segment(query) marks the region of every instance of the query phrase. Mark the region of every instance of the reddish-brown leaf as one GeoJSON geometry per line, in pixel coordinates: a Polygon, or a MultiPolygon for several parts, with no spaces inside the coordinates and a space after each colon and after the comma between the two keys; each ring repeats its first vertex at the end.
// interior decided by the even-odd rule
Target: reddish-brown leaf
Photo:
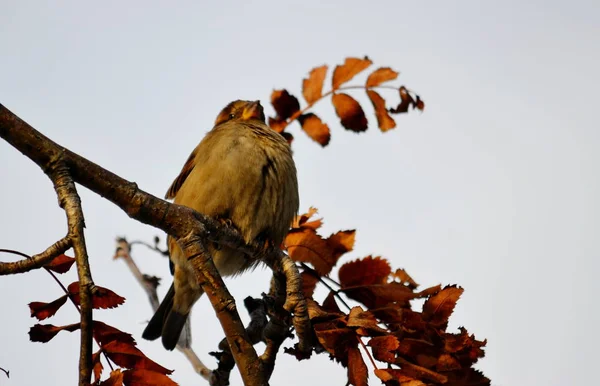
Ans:
{"type": "Polygon", "coordinates": [[[305,298],[308,299],[312,299],[314,292],[315,289],[318,282],[318,278],[313,274],[306,272],[302,272],[301,274],[302,286],[302,290],[305,298]]]}
{"type": "Polygon", "coordinates": [[[64,330],[71,332],[78,330],[80,327],[79,323],[69,325],[61,326],[56,326],[48,324],[44,325],[36,324],[30,328],[29,333],[30,340],[33,342],[40,342],[45,343],[49,341],[59,332],[64,330]]]}
{"type": "Polygon", "coordinates": [[[320,344],[338,361],[342,363],[342,365],[347,366],[348,354],[348,350],[352,347],[356,347],[358,343],[356,334],[354,330],[349,328],[328,328],[330,325],[323,326],[325,329],[320,329],[321,325],[318,324],[314,326],[315,332],[320,344]]]}
{"type": "Polygon", "coordinates": [[[324,147],[329,143],[331,137],[330,130],[327,124],[323,123],[319,117],[312,113],[309,113],[300,115],[298,119],[303,129],[309,137],[324,147]]]}
{"type": "Polygon", "coordinates": [[[285,242],[290,257],[295,261],[308,263],[312,264],[316,271],[321,275],[327,275],[331,270],[336,261],[333,252],[325,240],[312,229],[308,228],[292,229],[286,237],[285,242]]]}
{"type": "Polygon", "coordinates": [[[418,110],[423,111],[425,106],[424,102],[422,101],[418,95],[417,94],[415,104],[415,108],[420,109],[418,110]]]}
{"type": "Polygon", "coordinates": [[[161,373],[149,370],[143,369],[130,369],[123,372],[123,382],[125,386],[176,386],[179,385],[166,375],[161,373]]]}
{"type": "Polygon", "coordinates": [[[416,365],[400,357],[397,359],[397,363],[401,366],[404,373],[417,379],[426,381],[430,381],[443,384],[447,382],[448,380],[447,376],[438,373],[421,366],[416,365]]]}
{"type": "Polygon", "coordinates": [[[339,88],[342,84],[348,82],[355,76],[370,66],[372,62],[367,56],[363,59],[357,58],[346,58],[344,64],[336,66],[334,70],[332,81],[332,88],[335,90],[339,88]]]}
{"type": "Polygon", "coordinates": [[[307,299],[307,308],[309,317],[313,323],[318,323],[326,321],[330,321],[334,319],[338,319],[344,315],[343,313],[331,309],[327,310],[321,307],[317,302],[312,299],[307,299]]]}
{"type": "Polygon", "coordinates": [[[29,305],[31,316],[36,318],[39,320],[43,320],[54,315],[62,305],[64,305],[69,296],[65,295],[49,303],[39,302],[33,302],[29,303],[29,305]]]}
{"type": "Polygon", "coordinates": [[[350,347],[348,353],[348,380],[349,384],[356,386],[368,386],[368,373],[367,368],[362,356],[358,347],[350,347]]]}
{"type": "Polygon", "coordinates": [[[438,359],[435,367],[437,371],[450,371],[459,370],[462,368],[458,360],[454,358],[451,354],[441,354],[438,359]]]}
{"type": "Polygon", "coordinates": [[[92,360],[94,379],[94,383],[98,383],[101,377],[103,370],[103,366],[101,362],[100,357],[102,350],[101,348],[100,350],[99,350],[92,355],[92,360]]]}
{"type": "Polygon", "coordinates": [[[397,79],[399,73],[395,71],[389,67],[381,67],[376,70],[369,75],[366,82],[366,87],[369,88],[375,87],[385,82],[397,79]]]}
{"type": "Polygon", "coordinates": [[[376,91],[371,90],[367,90],[367,93],[373,105],[378,123],[378,127],[384,132],[396,127],[396,123],[393,118],[389,114],[386,108],[385,101],[376,91]]]}
{"type": "Polygon", "coordinates": [[[277,119],[282,120],[286,120],[289,118],[300,109],[299,102],[296,97],[290,94],[287,90],[283,89],[284,90],[274,90],[271,95],[271,102],[277,114],[277,119]]]}
{"type": "Polygon", "coordinates": [[[327,243],[333,252],[334,258],[337,261],[344,254],[353,250],[355,240],[356,230],[346,230],[344,231],[340,231],[332,235],[327,239],[327,243]]]}
{"type": "Polygon", "coordinates": [[[406,285],[410,288],[415,289],[420,285],[414,281],[410,275],[403,269],[398,269],[392,274],[395,279],[399,280],[399,282],[406,285]]]}
{"type": "MultiPolygon", "coordinates": [[[[124,303],[125,299],[112,291],[104,287],[96,286],[94,292],[92,296],[92,305],[94,309],[103,309],[114,308],[124,303]]],[[[79,282],[76,281],[70,284],[67,288],[74,302],[78,305],[80,304],[79,287],[79,282]]]]}
{"type": "Polygon", "coordinates": [[[335,299],[335,293],[331,290],[328,295],[323,302],[322,307],[324,311],[341,314],[342,312],[339,307],[335,299]]]}
{"type": "Polygon", "coordinates": [[[310,222],[308,220],[314,216],[318,211],[315,207],[310,207],[308,212],[304,214],[295,217],[294,222],[293,220],[292,228],[310,228],[314,230],[318,229],[322,224],[322,219],[314,220],[310,222]]]}
{"type": "MultiPolygon", "coordinates": [[[[402,386],[406,385],[409,381],[410,382],[414,381],[421,382],[405,374],[402,370],[394,369],[375,369],[375,375],[380,379],[387,384],[394,385],[390,381],[400,382],[402,386]]],[[[422,382],[418,386],[426,386],[422,382]]],[[[416,386],[415,384],[410,386],[416,386]]]]}
{"type": "Polygon", "coordinates": [[[379,335],[386,334],[386,331],[378,326],[378,322],[372,313],[368,311],[364,311],[360,306],[356,306],[351,309],[348,316],[347,326],[357,328],[357,334],[364,336],[374,336],[379,335]]]}
{"type": "Polygon", "coordinates": [[[341,120],[341,123],[344,128],[356,132],[361,132],[367,130],[368,126],[368,121],[362,108],[358,102],[348,94],[340,93],[332,95],[332,102],[335,108],[336,113],[341,120]]]}
{"type": "Polygon", "coordinates": [[[71,267],[75,261],[74,257],[70,257],[62,254],[56,257],[50,262],[44,265],[47,268],[55,272],[60,274],[68,272],[71,267]]]}
{"type": "Polygon", "coordinates": [[[349,262],[341,266],[338,274],[340,282],[342,288],[362,285],[381,284],[386,283],[387,279],[391,272],[391,268],[387,260],[380,257],[375,257],[369,256],[364,258],[349,262]]]}
{"type": "Polygon", "coordinates": [[[405,87],[401,86],[399,89],[399,92],[401,100],[400,104],[395,108],[388,110],[392,113],[404,113],[408,112],[409,107],[418,108],[422,111],[424,107],[424,103],[418,97],[418,104],[413,98],[405,87]]]}
{"type": "Polygon", "coordinates": [[[462,288],[455,286],[448,286],[425,301],[423,308],[422,316],[424,320],[435,326],[447,326],[448,320],[454,309],[457,302],[464,290],[462,288]]]}
{"type": "Polygon", "coordinates": [[[311,70],[308,77],[303,80],[303,95],[307,103],[311,104],[315,102],[322,97],[322,90],[324,81],[328,68],[325,64],[324,66],[317,67],[311,70]]]}
{"type": "Polygon", "coordinates": [[[391,282],[393,283],[365,285],[363,286],[345,287],[341,290],[349,297],[360,302],[369,308],[379,308],[394,303],[399,307],[409,307],[409,301],[419,297],[419,294],[411,291],[408,287],[396,282],[391,282]]]}
{"type": "Polygon", "coordinates": [[[93,335],[100,345],[103,345],[114,340],[124,343],[134,344],[135,346],[135,341],[131,334],[122,331],[114,327],[99,321],[93,321],[93,335]]]}
{"type": "Polygon", "coordinates": [[[111,370],[110,377],[99,384],[99,386],[121,386],[123,385],[124,375],[121,371],[121,369],[116,369],[112,371],[111,370]]]}
{"type": "Polygon", "coordinates": [[[290,133],[285,131],[280,133],[288,143],[290,146],[294,139],[294,136],[290,133]]]}
{"type": "Polygon", "coordinates": [[[112,341],[102,346],[103,350],[110,359],[120,367],[131,369],[144,369],[157,372],[163,374],[171,374],[173,370],[169,370],[161,366],[147,357],[131,343],[127,343],[116,341],[112,341]]]}
{"type": "Polygon", "coordinates": [[[391,335],[384,336],[380,336],[371,338],[368,344],[372,349],[373,355],[375,359],[392,364],[395,363],[396,356],[394,352],[398,349],[399,345],[399,341],[395,336],[391,335]]]}
{"type": "Polygon", "coordinates": [[[284,133],[285,127],[287,126],[287,122],[285,119],[281,119],[269,117],[268,120],[268,124],[271,128],[277,132],[282,134],[283,135],[287,133],[284,133]]]}

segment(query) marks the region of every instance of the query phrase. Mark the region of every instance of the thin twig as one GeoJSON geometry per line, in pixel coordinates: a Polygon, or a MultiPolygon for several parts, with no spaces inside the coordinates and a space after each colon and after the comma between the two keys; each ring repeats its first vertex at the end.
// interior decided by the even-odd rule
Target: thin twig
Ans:
{"type": "Polygon", "coordinates": [[[331,291],[338,300],[349,310],[351,310],[351,308],[341,296],[339,293],[339,291],[330,286],[328,283],[323,280],[324,277],[320,275],[314,270],[307,265],[303,263],[301,263],[302,268],[308,273],[317,278],[321,284],[322,284],[331,291]]]}
{"type": "Polygon", "coordinates": [[[0,366],[0,371],[4,372],[8,379],[9,377],[10,379],[10,373],[9,371],[4,369],[1,367],[0,366]]]}
{"type": "MultiPolygon", "coordinates": [[[[44,265],[52,261],[57,256],[62,254],[71,248],[71,239],[67,236],[66,236],[53,244],[44,251],[40,253],[16,262],[0,262],[0,275],[23,273],[27,272],[31,270],[40,268],[44,265]]],[[[8,249],[0,249],[0,252],[16,252],[8,249]]],[[[20,253],[14,253],[18,255],[20,253]]]]}

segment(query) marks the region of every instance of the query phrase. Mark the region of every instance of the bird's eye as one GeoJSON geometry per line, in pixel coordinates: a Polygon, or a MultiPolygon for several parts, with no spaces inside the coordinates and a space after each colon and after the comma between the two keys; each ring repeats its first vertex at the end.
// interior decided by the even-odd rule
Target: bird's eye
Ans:
{"type": "Polygon", "coordinates": [[[230,113],[228,118],[231,119],[235,118],[235,114],[234,113],[230,113]]]}

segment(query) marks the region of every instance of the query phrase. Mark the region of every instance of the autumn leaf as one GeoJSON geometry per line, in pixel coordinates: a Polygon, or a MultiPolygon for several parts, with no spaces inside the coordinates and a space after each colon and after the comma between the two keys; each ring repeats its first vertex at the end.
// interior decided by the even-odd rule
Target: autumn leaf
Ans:
{"type": "Polygon", "coordinates": [[[346,230],[344,231],[340,231],[328,237],[327,242],[332,251],[334,259],[337,261],[344,254],[348,252],[353,250],[355,240],[356,230],[346,230]]]}
{"type": "Polygon", "coordinates": [[[348,353],[348,379],[349,383],[355,386],[368,386],[368,374],[366,365],[358,347],[350,347],[348,353]]]}
{"type": "Polygon", "coordinates": [[[112,371],[111,370],[110,377],[99,384],[99,386],[122,386],[123,384],[124,375],[121,371],[121,369],[116,369],[112,371]]]}
{"type": "Polygon", "coordinates": [[[368,121],[362,108],[358,102],[348,94],[340,93],[332,94],[332,102],[335,108],[336,113],[341,120],[341,123],[344,128],[356,132],[361,132],[367,130],[368,126],[368,121]]]}
{"type": "Polygon", "coordinates": [[[69,296],[65,295],[49,303],[39,302],[32,302],[28,305],[30,309],[31,317],[35,317],[39,320],[43,320],[52,316],[58,311],[62,305],[64,305],[69,296]]]}
{"type": "Polygon", "coordinates": [[[415,107],[421,111],[423,111],[425,106],[424,102],[422,101],[418,95],[416,97],[415,103],[415,107]]]}
{"type": "Polygon", "coordinates": [[[367,79],[366,83],[366,87],[369,88],[375,87],[385,82],[393,80],[397,78],[399,73],[395,71],[389,67],[381,67],[371,73],[367,79]]]}
{"type": "Polygon", "coordinates": [[[392,274],[394,278],[395,279],[399,280],[399,282],[406,285],[410,288],[412,289],[416,289],[419,285],[419,284],[415,282],[409,274],[403,269],[396,269],[396,271],[392,273],[392,274]]]}
{"type": "Polygon", "coordinates": [[[329,66],[323,65],[315,68],[310,71],[308,78],[303,79],[303,86],[302,90],[304,98],[308,104],[312,104],[322,97],[322,91],[324,80],[329,66]]]}
{"type": "Polygon", "coordinates": [[[312,113],[306,113],[308,114],[303,114],[298,117],[298,120],[301,125],[302,129],[306,132],[309,137],[324,147],[329,143],[331,137],[330,130],[327,124],[323,123],[319,117],[312,113]]]}
{"type": "Polygon", "coordinates": [[[177,383],[167,376],[159,372],[143,369],[130,369],[123,372],[123,382],[125,386],[177,386],[177,383]]]}
{"type": "Polygon", "coordinates": [[[422,366],[416,365],[402,358],[398,358],[397,362],[401,367],[404,373],[417,379],[426,381],[430,381],[443,384],[447,382],[448,380],[447,376],[438,373],[434,371],[428,369],[422,366]]]}
{"type": "Polygon", "coordinates": [[[271,95],[271,102],[277,115],[277,120],[286,120],[289,118],[300,109],[299,101],[296,97],[291,95],[287,90],[283,89],[281,90],[274,90],[271,95]]]}
{"type": "Polygon", "coordinates": [[[387,385],[394,385],[389,381],[398,382],[403,386],[415,381],[420,383],[414,384],[410,384],[410,386],[425,386],[427,385],[405,374],[402,370],[396,369],[375,369],[375,375],[387,385]]]}
{"type": "Polygon", "coordinates": [[[284,131],[284,130],[288,123],[285,119],[281,119],[269,117],[268,120],[268,124],[272,129],[281,134],[285,137],[284,133],[285,134],[290,134],[285,132],[284,131]]]}
{"type": "Polygon", "coordinates": [[[367,56],[363,59],[350,57],[352,58],[346,58],[344,64],[335,66],[337,67],[334,70],[332,81],[332,87],[335,91],[343,84],[351,80],[355,76],[367,68],[373,63],[367,56]]]}
{"type": "Polygon", "coordinates": [[[111,326],[99,321],[93,321],[93,335],[94,337],[100,345],[103,345],[110,342],[114,340],[124,343],[134,344],[135,346],[135,341],[131,334],[121,331],[115,327],[111,326]]]}
{"type": "Polygon", "coordinates": [[[74,257],[70,257],[62,254],[56,257],[50,262],[43,266],[55,272],[60,274],[68,272],[71,267],[75,261],[74,257]]]}
{"type": "Polygon", "coordinates": [[[328,295],[323,302],[322,305],[323,310],[327,311],[328,312],[337,313],[341,314],[342,312],[339,307],[335,299],[335,293],[331,290],[328,295]]]}
{"type": "Polygon", "coordinates": [[[395,108],[388,110],[392,113],[404,113],[408,112],[409,107],[417,108],[422,111],[424,108],[424,103],[419,96],[416,96],[416,100],[411,96],[405,86],[401,86],[399,89],[399,92],[401,100],[400,104],[395,108]]]}
{"type": "Polygon", "coordinates": [[[342,363],[343,366],[347,366],[348,362],[348,352],[351,347],[356,347],[358,343],[356,334],[353,329],[340,327],[336,328],[330,328],[329,324],[324,324],[323,329],[321,329],[321,325],[317,324],[314,327],[317,338],[320,344],[330,353],[333,358],[342,363]]]}
{"type": "Polygon", "coordinates": [[[72,332],[77,330],[81,327],[79,323],[72,324],[63,326],[56,326],[49,324],[44,325],[36,324],[30,328],[29,333],[30,340],[33,342],[38,342],[45,343],[49,341],[57,334],[61,331],[67,331],[72,332]]]}
{"type": "Polygon", "coordinates": [[[379,308],[394,303],[400,307],[409,307],[410,305],[409,301],[418,298],[419,294],[413,292],[407,287],[399,283],[393,282],[391,283],[382,284],[362,285],[342,288],[342,291],[349,297],[360,302],[369,308],[379,308]]]}
{"type": "Polygon", "coordinates": [[[100,357],[102,350],[103,349],[100,349],[92,355],[92,362],[93,368],[92,368],[94,376],[94,383],[98,383],[101,377],[103,370],[103,366],[101,362],[100,357]]]}
{"type": "Polygon", "coordinates": [[[388,261],[380,257],[375,257],[369,256],[367,257],[346,263],[340,267],[338,274],[341,286],[343,288],[362,285],[381,284],[386,283],[387,279],[391,272],[391,268],[388,261]]]}
{"type": "Polygon", "coordinates": [[[380,361],[391,363],[395,363],[396,356],[394,352],[397,350],[400,344],[398,340],[395,336],[391,335],[384,336],[380,336],[374,337],[370,339],[367,345],[371,347],[373,354],[374,358],[380,361]]]}
{"type": "Polygon", "coordinates": [[[378,127],[384,132],[396,127],[396,123],[393,118],[389,114],[386,108],[385,101],[376,91],[371,90],[367,90],[367,93],[373,105],[375,112],[376,118],[378,122],[378,127]]]}
{"type": "Polygon", "coordinates": [[[322,219],[314,220],[310,222],[308,220],[312,218],[318,211],[315,207],[310,207],[308,212],[304,214],[295,217],[291,228],[310,228],[314,230],[318,229],[322,224],[322,219]]]}
{"type": "MultiPolygon", "coordinates": [[[[96,286],[92,295],[92,305],[94,309],[103,309],[114,308],[124,303],[125,299],[107,288],[96,286]]],[[[67,288],[71,297],[75,304],[80,305],[79,286],[79,282],[76,281],[70,284],[67,288]]]]}
{"type": "Polygon", "coordinates": [[[302,287],[303,294],[306,299],[312,298],[317,284],[319,280],[316,274],[312,274],[305,271],[301,273],[302,287]]]}
{"type": "Polygon", "coordinates": [[[111,341],[103,346],[103,352],[116,364],[121,367],[131,369],[133,368],[138,369],[144,369],[164,374],[171,374],[173,370],[169,370],[161,366],[147,357],[138,349],[133,344],[116,341],[111,341]]]}
{"type": "Polygon", "coordinates": [[[351,309],[348,315],[347,326],[350,327],[357,328],[357,334],[364,336],[374,336],[386,334],[386,330],[383,329],[378,326],[378,322],[372,313],[368,311],[364,311],[360,306],[356,306],[351,309]]]}
{"type": "Polygon", "coordinates": [[[329,321],[343,317],[344,314],[340,311],[330,310],[326,310],[322,307],[315,301],[312,299],[307,299],[307,310],[310,318],[313,323],[320,323],[325,321],[329,321]]]}
{"type": "Polygon", "coordinates": [[[454,358],[451,354],[443,354],[439,356],[439,357],[435,366],[436,371],[449,371],[460,370],[462,367],[458,361],[458,360],[454,358]]]}
{"type": "Polygon", "coordinates": [[[448,286],[426,300],[423,306],[423,311],[422,315],[424,320],[435,326],[446,326],[449,318],[453,311],[458,300],[465,289],[455,286],[448,286]]]}
{"type": "Polygon", "coordinates": [[[292,229],[286,237],[285,242],[290,257],[295,261],[312,264],[316,271],[321,275],[327,275],[331,270],[336,261],[334,257],[333,252],[326,241],[313,230],[309,228],[302,228],[300,229],[292,229]]]}

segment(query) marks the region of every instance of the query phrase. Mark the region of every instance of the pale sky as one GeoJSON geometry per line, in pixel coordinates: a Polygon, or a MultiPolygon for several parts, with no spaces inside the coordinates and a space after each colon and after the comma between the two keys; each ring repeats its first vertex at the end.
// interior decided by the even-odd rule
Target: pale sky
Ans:
{"type": "MultiPolygon", "coordinates": [[[[600,3],[596,1],[543,1],[373,2],[345,1],[194,2],[110,1],[94,4],[71,1],[4,1],[0,7],[0,102],[52,139],[125,178],[135,181],[145,190],[161,197],[223,106],[233,99],[260,99],[266,106],[273,88],[285,88],[300,97],[301,80],[314,65],[341,63],[345,57],[369,55],[377,66],[390,66],[402,72],[398,82],[418,92],[426,102],[426,111],[398,118],[398,128],[384,134],[378,131],[368,100],[358,91],[371,121],[368,133],[357,135],[341,129],[329,101],[320,102],[316,110],[333,130],[330,146],[323,150],[294,126],[294,151],[299,174],[301,210],[315,205],[325,219],[324,235],[342,229],[357,228],[357,245],[345,261],[371,254],[387,257],[394,267],[403,267],[423,286],[458,283],[466,289],[451,319],[450,330],[463,325],[479,339],[488,338],[486,356],[477,366],[498,386],[592,384],[596,378],[599,314],[597,310],[600,210],[599,135],[597,115],[600,59],[600,3]]],[[[203,384],[179,352],[166,352],[159,343],[141,340],[141,332],[151,313],[147,299],[122,262],[112,260],[115,236],[151,240],[159,231],[135,222],[110,203],[80,187],[87,223],[86,234],[94,280],[128,299],[118,310],[96,312],[95,317],[133,334],[145,354],[175,372],[173,378],[182,385],[203,384]]],[[[36,321],[29,317],[27,302],[50,301],[61,295],[60,289],[43,270],[23,275],[0,278],[0,366],[11,371],[10,381],[0,376],[0,385],[74,384],[77,378],[78,334],[61,333],[47,344],[29,343],[27,331],[36,321]]],[[[34,163],[0,140],[0,246],[35,254],[66,234],[66,225],[49,180],[34,163]]],[[[344,385],[346,371],[322,354],[303,363],[281,353],[271,382],[275,385],[344,385]]],[[[223,336],[207,299],[203,298],[193,311],[194,348],[212,368],[214,361],[208,354],[223,336]]],[[[249,294],[257,296],[268,288],[269,272],[263,269],[228,282],[239,304],[249,294]]],[[[138,247],[133,252],[145,272],[163,277],[162,296],[169,284],[167,261],[138,247]]],[[[67,305],[45,323],[64,324],[76,322],[75,310],[67,305]]],[[[75,280],[74,270],[62,282],[75,280]]],[[[370,384],[381,384],[371,373],[370,384]]],[[[2,254],[0,262],[14,259],[2,254]]],[[[236,373],[231,384],[240,384],[236,373]]]]}

